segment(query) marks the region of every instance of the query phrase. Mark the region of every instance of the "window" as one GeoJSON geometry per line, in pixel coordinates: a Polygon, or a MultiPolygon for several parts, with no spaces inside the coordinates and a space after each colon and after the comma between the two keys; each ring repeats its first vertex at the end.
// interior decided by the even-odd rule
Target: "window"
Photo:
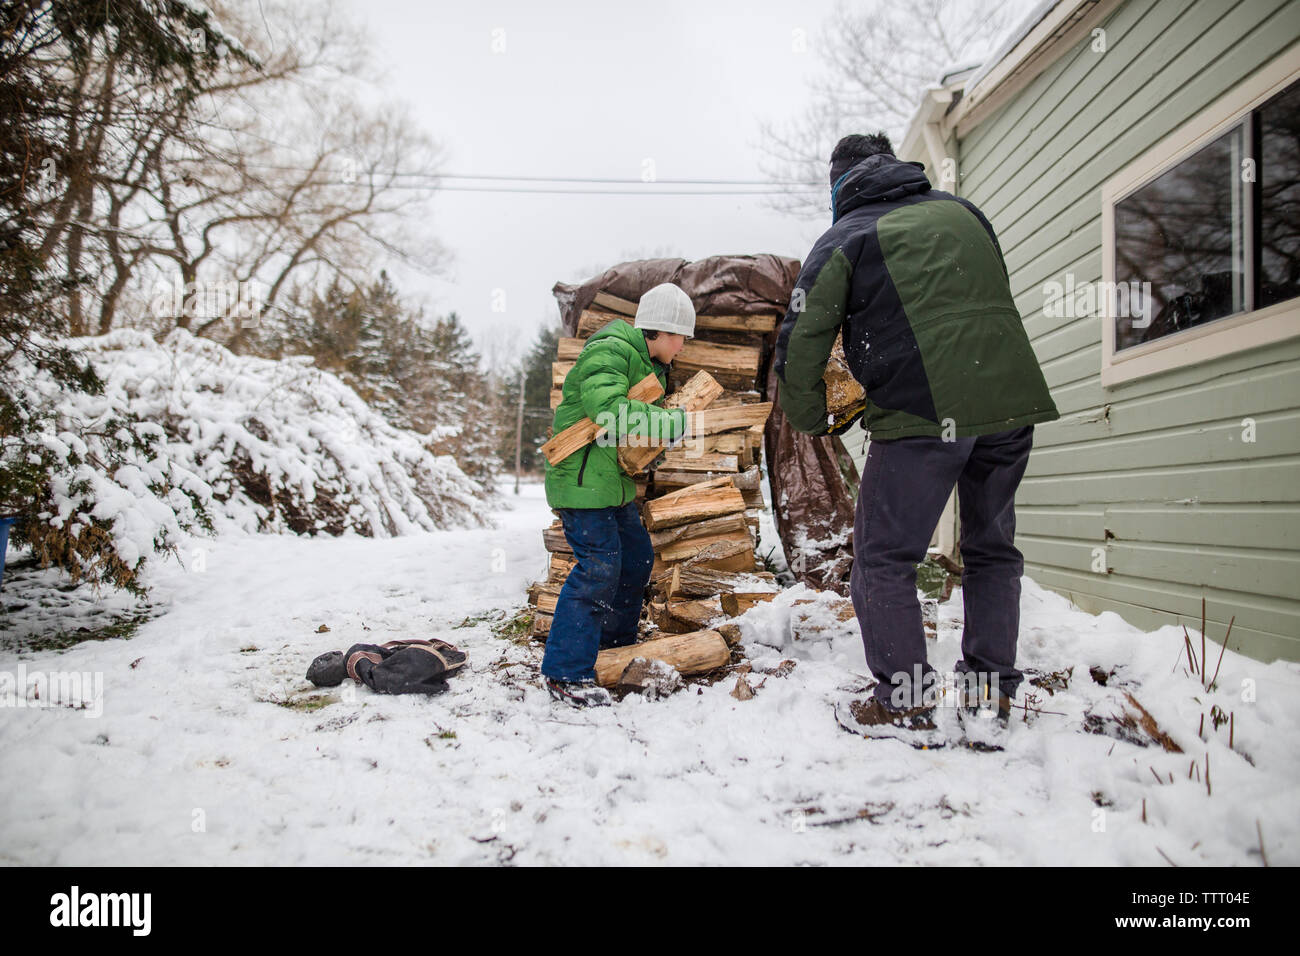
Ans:
{"type": "Polygon", "coordinates": [[[1137,301],[1114,311],[1116,352],[1193,327],[1300,296],[1300,83],[1296,83],[1247,115],[1238,123],[1114,205],[1115,280],[1123,289],[1137,291],[1137,301]]]}
{"type": "Polygon", "coordinates": [[[1219,357],[1300,337],[1300,68],[1300,44],[1294,44],[1198,112],[1109,179],[1102,187],[1102,278],[1097,304],[1101,307],[1102,385],[1109,388],[1143,376],[1208,363],[1219,357]]]}
{"type": "Polygon", "coordinates": [[[1296,83],[1283,93],[1266,103],[1258,112],[1259,147],[1257,153],[1261,157],[1258,187],[1261,215],[1258,241],[1260,282],[1258,304],[1263,307],[1300,296],[1300,83],[1296,83]]]}

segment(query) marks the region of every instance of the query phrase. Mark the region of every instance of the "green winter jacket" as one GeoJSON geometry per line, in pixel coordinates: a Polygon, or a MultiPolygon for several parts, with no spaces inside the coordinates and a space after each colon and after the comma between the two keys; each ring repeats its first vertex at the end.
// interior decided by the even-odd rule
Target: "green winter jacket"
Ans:
{"type": "Polygon", "coordinates": [[[932,188],[920,165],[880,154],[861,161],[841,176],[833,188],[833,225],[812,248],[803,266],[773,354],[782,411],[795,430],[816,435],[828,432],[823,374],[837,336],[842,333],[847,365],[866,393],[867,405],[861,421],[873,440],[918,436],[949,438],[977,436],[1055,420],[1059,416],[1011,293],[1005,264],[991,224],[970,201],[932,188]]]}
{"type": "Polygon", "coordinates": [[[609,426],[607,436],[573,453],[556,465],[547,464],[545,482],[546,499],[549,507],[587,509],[617,507],[632,501],[637,493],[634,480],[622,472],[617,459],[618,443],[643,444],[654,435],[665,441],[677,440],[685,430],[685,412],[680,409],[667,409],[627,398],[629,389],[653,372],[666,390],[666,366],[652,359],[643,333],[628,322],[617,318],[591,336],[563,383],[562,400],[554,415],[553,435],[585,418],[609,426]]]}

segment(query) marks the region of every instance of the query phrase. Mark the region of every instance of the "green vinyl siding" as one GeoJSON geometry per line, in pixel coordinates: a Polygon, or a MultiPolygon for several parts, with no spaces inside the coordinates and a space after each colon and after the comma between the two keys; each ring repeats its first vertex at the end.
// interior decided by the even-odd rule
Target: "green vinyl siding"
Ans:
{"type": "Polygon", "coordinates": [[[1199,621],[1202,597],[1206,598],[1209,636],[1220,639],[1234,615],[1231,646],[1260,659],[1300,659],[1300,338],[1104,388],[1101,384],[1101,319],[1046,315],[1043,285],[1072,273],[1076,284],[1102,280],[1101,188],[1106,181],[1300,38],[1300,2],[1199,0],[1130,0],[1105,20],[1107,51],[1095,53],[1087,40],[1066,53],[951,148],[958,157],[960,193],[978,205],[995,226],[1008,265],[1013,295],[1062,417],[1036,429],[1035,449],[1017,500],[1018,540],[1029,576],[1094,612],[1110,610],[1142,628],[1199,621]],[[1243,442],[1243,418],[1255,421],[1255,443],[1243,442]],[[1104,552],[1106,573],[1091,571],[1098,547],[1104,552]]]}

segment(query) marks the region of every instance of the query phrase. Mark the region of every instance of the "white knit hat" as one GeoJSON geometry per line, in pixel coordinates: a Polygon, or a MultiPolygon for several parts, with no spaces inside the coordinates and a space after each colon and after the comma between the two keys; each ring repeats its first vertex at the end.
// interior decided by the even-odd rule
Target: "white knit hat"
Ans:
{"type": "Polygon", "coordinates": [[[671,283],[664,283],[652,288],[642,295],[635,314],[634,327],[640,329],[656,330],[693,337],[696,315],[690,297],[679,287],[671,283]]]}

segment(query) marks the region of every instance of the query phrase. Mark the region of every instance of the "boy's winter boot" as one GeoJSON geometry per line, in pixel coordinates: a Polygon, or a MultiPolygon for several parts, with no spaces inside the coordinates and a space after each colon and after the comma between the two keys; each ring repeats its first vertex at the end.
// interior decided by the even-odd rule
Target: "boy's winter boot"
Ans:
{"type": "Polygon", "coordinates": [[[591,680],[577,681],[561,681],[545,676],[544,682],[551,697],[577,708],[596,706],[609,706],[613,703],[610,693],[591,680]]]}

